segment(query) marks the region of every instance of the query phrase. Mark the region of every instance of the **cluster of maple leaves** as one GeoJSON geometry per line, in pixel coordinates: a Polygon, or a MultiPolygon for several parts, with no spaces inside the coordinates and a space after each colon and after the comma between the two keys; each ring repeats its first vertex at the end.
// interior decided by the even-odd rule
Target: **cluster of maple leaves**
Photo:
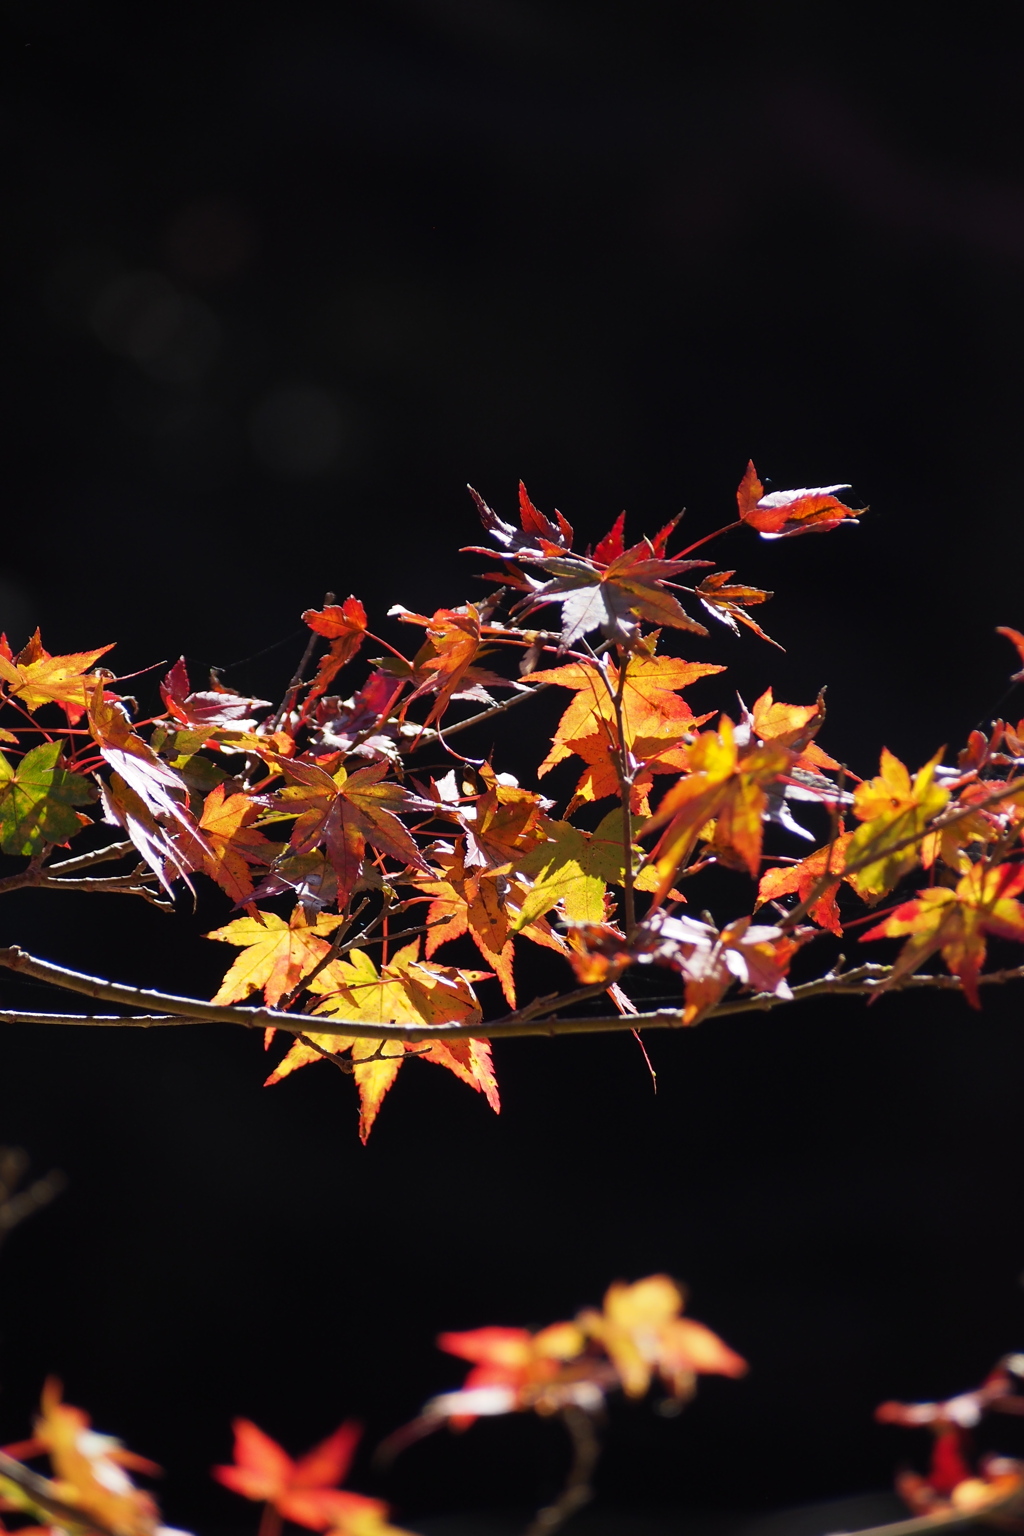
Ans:
{"type": "MultiPolygon", "coordinates": [[[[708,635],[696,612],[769,639],[748,612],[772,595],[741,583],[693,554],[716,534],[669,554],[678,520],[627,546],[624,513],[594,548],[578,554],[567,519],[540,513],[521,486],[519,527],[504,520],[473,492],[490,544],[469,548],[492,559],[484,598],[425,616],[397,607],[391,614],[423,635],[411,657],[371,633],[358,598],[308,611],[310,676],[300,669],[280,704],[191,684],[183,659],[162,678],[160,712],[147,716],[100,661],[112,647],[52,657],[36,633],[18,653],[0,638],[0,850],[29,863],[0,887],[29,883],[119,889],[167,905],[193,889],[196,876],[215,882],[237,912],[207,936],[239,950],[212,1002],[228,1011],[253,999],[296,1020],[289,1049],[266,1080],[274,1084],[308,1063],[328,1059],[356,1080],[363,1140],[408,1054],[444,1067],[500,1107],[487,1030],[538,1015],[538,1002],[518,1003],[514,955],[525,941],[565,959],[566,990],[544,1004],[551,1017],[605,994],[627,1028],[638,1009],[628,990],[635,967],[663,966],[680,977],[679,1023],[707,1019],[733,989],[788,1001],[793,958],[814,940],[864,921],[849,901],[872,908],[915,875],[920,889],[881,912],[861,940],[906,940],[875,991],[900,986],[938,951],[975,1007],[989,938],[1023,939],[1024,722],[974,732],[954,765],[938,754],[913,774],[884,748],[877,775],[863,779],[818,746],[825,704],[782,704],[771,691],[729,713],[694,712],[685,694],[725,668],[673,654],[670,638],[708,635]],[[572,759],[581,771],[561,815],[550,797],[452,744],[458,732],[484,726],[546,689],[564,690],[569,701],[537,766],[538,780],[572,759]],[[713,864],[735,872],[738,914],[722,922],[691,915],[688,883],[713,864]],[[805,857],[765,850],[766,829],[820,843],[805,857]],[[441,963],[437,955],[468,935],[483,966],[441,963]],[[477,987],[494,980],[509,1011],[486,1022],[477,987]],[[139,861],[131,875],[94,879],[92,864],[126,855],[139,861]],[[374,646],[368,674],[347,694],[338,675],[374,646]],[[367,1025],[436,1031],[436,1038],[367,1038],[367,1025]],[[89,828],[90,853],[65,860],[57,852],[89,828]],[[560,608],[560,626],[538,629],[538,614],[560,608]],[[97,843],[104,826],[120,840],[97,843]]],[[[750,464],[737,492],[739,526],[772,540],[854,526],[860,513],[839,500],[840,485],[767,494],[750,464]]],[[[1023,656],[1024,636],[1004,628],[1023,656]]]]}
{"type": "MultiPolygon", "coordinates": [[[[743,1376],[748,1364],[707,1327],[683,1315],[685,1292],[667,1275],[653,1275],[632,1284],[617,1282],[607,1290],[602,1309],[583,1309],[575,1318],[537,1330],[493,1326],[440,1335],[439,1348],[471,1365],[462,1387],[430,1399],[419,1418],[392,1435],[382,1448],[389,1456],[443,1424],[465,1430],[479,1417],[517,1413],[599,1415],[613,1389],[640,1400],[658,1383],[666,1409],[679,1408],[692,1398],[699,1375],[743,1376]]],[[[0,1450],[0,1510],[40,1523],[18,1525],[14,1536],[188,1536],[162,1525],[154,1496],[134,1483],[131,1472],[159,1476],[160,1468],[92,1428],[87,1413],[63,1401],[59,1382],[49,1380],[31,1438],[0,1450]],[[36,1473],[24,1463],[44,1455],[50,1459],[51,1476],[36,1473]]],[[[878,1422],[931,1430],[935,1441],[928,1473],[903,1470],[896,1488],[914,1514],[937,1526],[969,1516],[1008,1530],[1024,1530],[1024,1462],[997,1453],[976,1456],[970,1435],[986,1414],[1024,1415],[1024,1355],[1003,1357],[979,1388],[943,1402],[884,1403],[875,1411],[878,1422]]],[[[234,1463],[213,1468],[213,1477],[232,1492],[264,1506],[259,1536],[280,1536],[285,1522],[332,1536],[411,1536],[391,1523],[386,1502],[343,1487],[362,1431],[355,1421],[346,1421],[327,1439],[296,1460],[249,1419],[234,1422],[234,1463]]]]}
{"type": "MultiPolygon", "coordinates": [[[[683,1315],[684,1293],[669,1276],[654,1275],[630,1285],[619,1282],[609,1287],[602,1310],[586,1309],[575,1319],[534,1332],[493,1326],[439,1337],[440,1348],[472,1364],[463,1387],[430,1400],[419,1419],[391,1439],[392,1450],[445,1422],[464,1429],[478,1416],[530,1411],[550,1416],[571,1406],[592,1415],[600,1411],[609,1392],[620,1387],[631,1398],[645,1397],[654,1382],[661,1382],[669,1402],[681,1406],[693,1396],[699,1374],[743,1375],[747,1364],[707,1327],[683,1315]]],[[[50,1529],[79,1536],[187,1536],[161,1525],[154,1496],[134,1484],[129,1473],[159,1474],[159,1467],[125,1449],[119,1440],[96,1432],[83,1410],[63,1402],[60,1384],[51,1379],[45,1386],[32,1437],[0,1451],[0,1508],[43,1522],[19,1527],[16,1536],[45,1536],[50,1529]],[[45,1455],[52,1465],[49,1478],[31,1471],[24,1462],[45,1455]]],[[[284,1522],[336,1536],[410,1536],[388,1522],[389,1508],[383,1501],[343,1488],[360,1436],[360,1426],[351,1420],[297,1461],[250,1420],[238,1419],[234,1425],[234,1463],[214,1468],[213,1475],[226,1488],[265,1507],[260,1536],[279,1536],[284,1522]]]]}

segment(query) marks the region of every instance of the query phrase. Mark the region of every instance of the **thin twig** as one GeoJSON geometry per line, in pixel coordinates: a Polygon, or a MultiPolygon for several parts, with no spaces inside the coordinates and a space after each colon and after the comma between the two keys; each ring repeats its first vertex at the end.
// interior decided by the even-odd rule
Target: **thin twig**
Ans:
{"type": "MultiPolygon", "coordinates": [[[[502,715],[512,708],[555,685],[542,683],[527,690],[514,693],[500,703],[464,720],[451,724],[444,724],[444,738],[502,715]]],[[[424,726],[418,728],[417,744],[409,750],[415,750],[424,739],[433,742],[442,740],[441,733],[430,727],[424,726]]]]}
{"type": "MultiPolygon", "coordinates": [[[[291,679],[281,704],[266,728],[266,734],[273,735],[279,728],[293,706],[303,682],[306,669],[312,657],[320,636],[312,630],[299,663],[291,679]]],[[[327,592],[324,597],[324,609],[335,601],[335,593],[327,592]]]]}
{"type": "Polygon", "coordinates": [[[524,1536],[550,1536],[564,1525],[569,1518],[593,1498],[592,1479],[600,1453],[601,1447],[591,1416],[578,1406],[570,1404],[559,1410],[558,1416],[567,1429],[572,1441],[572,1459],[564,1487],[553,1503],[539,1510],[525,1531],[524,1536]]]}
{"type": "Polygon", "coordinates": [[[280,1004],[282,1011],[289,1010],[300,995],[312,982],[339,954],[345,935],[366,905],[368,898],[364,898],[339,926],[328,950],[320,958],[309,973],[303,975],[293,988],[283,999],[280,1004]]]}
{"type": "Polygon", "coordinates": [[[63,876],[74,874],[100,863],[120,858],[135,851],[134,844],[129,840],[111,844],[84,854],[47,866],[47,874],[63,876]]]}
{"type": "Polygon", "coordinates": [[[67,871],[81,870],[125,855],[128,850],[134,851],[131,842],[99,850],[94,853],[53,865],[46,864],[37,856],[22,870],[0,880],[0,895],[16,890],[33,888],[94,894],[125,894],[141,896],[166,910],[170,910],[170,904],[159,897],[149,884],[153,878],[141,863],[134,870],[118,875],[102,877],[63,878],[67,871]]]}
{"type": "Polygon", "coordinates": [[[140,1028],[198,1024],[205,1021],[178,1014],[124,1015],[69,1014],[11,1009],[0,1009],[0,1023],[15,1024],[106,1027],[136,1027],[140,1028]]]}

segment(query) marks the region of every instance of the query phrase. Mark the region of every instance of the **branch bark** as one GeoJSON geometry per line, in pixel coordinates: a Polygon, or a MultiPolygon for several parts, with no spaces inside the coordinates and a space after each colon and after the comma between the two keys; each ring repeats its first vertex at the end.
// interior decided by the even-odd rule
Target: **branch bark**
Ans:
{"type": "MultiPolygon", "coordinates": [[[[260,1030],[273,1026],[296,1036],[315,1028],[316,1033],[369,1040],[426,1043],[440,1039],[499,1039],[681,1028],[681,1006],[634,1014],[611,1013],[567,1018],[557,1017],[558,999],[545,1000],[548,1016],[526,1017],[527,1010],[494,1021],[457,1025],[415,1026],[347,1020],[325,1015],[295,1014],[269,1008],[222,1005],[107,981],[39,960],[15,946],[0,949],[0,966],[96,999],[136,1009],[155,1008],[161,1012],[138,1016],[53,1014],[16,1010],[0,1010],[0,1022],[141,1028],[200,1023],[227,1024],[260,1030]]],[[[869,963],[848,972],[829,975],[795,986],[791,1000],[761,993],[720,1002],[701,1016],[700,1022],[739,1013],[766,1012],[819,996],[875,996],[892,974],[892,967],[869,963]]],[[[899,980],[889,991],[920,990],[963,991],[957,976],[917,973],[899,980]]],[[[978,984],[991,985],[1024,979],[1024,965],[982,975],[978,984]]],[[[579,1000],[578,994],[568,994],[560,1006],[579,1000]]]]}

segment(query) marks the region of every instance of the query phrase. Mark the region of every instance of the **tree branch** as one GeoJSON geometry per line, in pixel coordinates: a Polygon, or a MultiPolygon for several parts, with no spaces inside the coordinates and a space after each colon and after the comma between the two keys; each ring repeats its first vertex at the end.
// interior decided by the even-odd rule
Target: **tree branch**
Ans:
{"type": "MultiPolygon", "coordinates": [[[[313,1028],[316,1033],[371,1040],[427,1043],[441,1039],[497,1039],[681,1028],[681,1006],[634,1014],[611,1013],[586,1017],[525,1017],[526,1010],[491,1022],[479,1021],[464,1025],[415,1026],[347,1020],[328,1015],[293,1014],[264,1007],[251,1008],[217,1004],[107,981],[39,960],[14,946],[0,949],[0,966],[88,996],[134,1008],[153,1007],[164,1010],[158,1014],[117,1017],[0,1010],[0,1023],[50,1023],[110,1027],[155,1027],[178,1024],[219,1023],[261,1030],[272,1026],[297,1036],[313,1028]]],[[[789,999],[764,992],[719,1003],[702,1015],[700,1022],[739,1013],[764,1012],[820,996],[873,996],[881,991],[892,975],[893,967],[868,963],[846,973],[833,973],[796,986],[789,999]]],[[[952,975],[918,973],[902,978],[886,991],[929,990],[963,991],[960,979],[952,975]]],[[[979,976],[979,986],[1024,980],[1024,965],[979,976]]],[[[579,995],[570,993],[564,1000],[545,999],[545,1006],[554,1011],[579,995]]]]}

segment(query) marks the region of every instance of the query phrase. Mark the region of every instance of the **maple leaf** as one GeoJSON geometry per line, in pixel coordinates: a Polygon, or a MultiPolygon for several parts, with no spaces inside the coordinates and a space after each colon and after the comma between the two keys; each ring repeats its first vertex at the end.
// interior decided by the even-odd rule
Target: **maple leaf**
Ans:
{"type": "Polygon", "coordinates": [[[680,1403],[693,1395],[698,1374],[718,1374],[736,1378],[746,1373],[748,1364],[705,1325],[681,1316],[686,1299],[682,1288],[667,1275],[654,1275],[633,1284],[615,1282],[606,1292],[602,1312],[589,1309],[578,1315],[579,1326],[607,1352],[618,1373],[627,1396],[637,1398],[646,1394],[654,1378],[659,1377],[673,1398],[680,1403]]]}
{"type": "MultiPolygon", "coordinates": [[[[1013,628],[1006,626],[996,626],[996,632],[1009,640],[1017,649],[1020,659],[1024,664],[1024,634],[1013,628]]],[[[1024,665],[1021,670],[1011,675],[1010,682],[1016,682],[1024,680],[1024,665]]]]}
{"type": "Polygon", "coordinates": [[[218,784],[207,794],[198,824],[198,836],[181,827],[172,834],[174,844],[189,870],[201,871],[218,884],[237,905],[246,900],[254,893],[250,865],[269,866],[282,851],[282,846],[270,842],[251,825],[259,815],[259,807],[249,795],[231,792],[226,784],[218,784]]]}
{"type": "Polygon", "coordinates": [[[31,640],[16,657],[10,658],[0,650],[0,681],[6,684],[9,697],[18,699],[29,711],[34,712],[46,703],[58,703],[64,707],[72,725],[77,724],[83,714],[92,689],[92,679],[84,676],[98,659],[113,648],[113,643],[91,651],[53,657],[42,645],[38,628],[31,640]]]}
{"type": "Polygon", "coordinates": [[[404,865],[429,873],[429,867],[397,813],[405,811],[434,811],[433,803],[410,793],[397,784],[380,782],[390,767],[386,760],[349,773],[339,766],[333,775],[317,764],[308,761],[275,759],[276,766],[288,783],[265,800],[275,815],[297,817],[289,842],[294,854],[307,854],[322,843],[337,876],[339,905],[345,905],[360,876],[367,843],[404,865]]]}
{"type": "Polygon", "coordinates": [[[35,1420],[33,1439],[4,1448],[9,1456],[29,1457],[45,1453],[50,1457],[54,1474],[53,1491],[61,1501],[83,1512],[82,1526],[88,1530],[90,1519],[120,1536],[160,1536],[157,1505],[151,1495],[133,1484],[126,1469],[159,1475],[159,1466],[125,1449],[119,1440],[92,1430],[90,1418],[83,1410],[63,1402],[61,1382],[50,1377],[44,1385],[40,1413],[35,1420]]]}
{"type": "MultiPolygon", "coordinates": [[[[674,657],[640,653],[629,657],[621,704],[624,744],[634,761],[643,765],[635,781],[632,810],[646,810],[646,794],[655,772],[667,772],[683,766],[666,755],[710,716],[695,717],[687,701],[678,692],[703,677],[724,671],[721,666],[687,662],[674,657]]],[[[537,771],[540,778],[568,756],[578,755],[589,765],[578,783],[573,804],[594,800],[619,792],[619,782],[612,755],[619,750],[615,696],[620,684],[620,670],[608,659],[604,664],[608,682],[597,667],[579,662],[532,674],[532,681],[571,689],[576,695],[562,716],[552,739],[552,746],[537,771]]]]}
{"type": "MultiPolygon", "coordinates": [[[[115,772],[108,783],[98,781],[97,786],[105,824],[123,829],[147,865],[152,869],[168,895],[173,898],[172,879],[181,877],[190,888],[190,866],[174,845],[177,828],[169,830],[155,817],[148,804],[115,772]]],[[[184,824],[189,828],[193,825],[185,815],[184,824]]]]}
{"type": "Polygon", "coordinates": [[[96,800],[96,791],[86,778],[60,767],[61,743],[55,740],[33,748],[14,766],[0,751],[0,847],[5,854],[31,856],[46,843],[65,843],[81,829],[82,820],[72,807],[96,800]]]}
{"type": "Polygon", "coordinates": [[[252,731],[258,723],[252,711],[271,707],[270,701],[240,695],[218,686],[204,691],[191,691],[185,658],[181,657],[168,672],[160,684],[160,692],[168,714],[183,725],[194,727],[229,727],[239,730],[252,731]]]}
{"type": "Polygon", "coordinates": [[[868,864],[846,877],[859,895],[868,900],[876,899],[889,891],[920,862],[920,847],[913,842],[903,846],[905,839],[923,837],[928,821],[942,810],[949,798],[949,790],[935,783],[935,772],[943,754],[941,750],[911,779],[905,765],[886,749],[882,749],[879,776],[858,786],[854,794],[854,813],[862,824],[855,832],[847,848],[846,861],[848,867],[867,858],[868,864]]]}
{"type": "Polygon", "coordinates": [[[739,752],[732,722],[723,714],[718,731],[702,733],[686,753],[691,771],[667,791],[654,815],[641,830],[640,836],[665,826],[664,831],[650,857],[660,876],[654,904],[660,903],[692,851],[704,826],[715,819],[714,849],[727,860],[733,856],[757,879],[763,836],[763,818],[768,806],[767,786],[776,781],[790,766],[795,755],[788,749],[770,743],[739,752]]]}
{"type": "Polygon", "coordinates": [[[859,517],[868,508],[854,509],[847,506],[836,497],[836,492],[850,489],[848,483],[764,494],[764,489],[750,460],[737,492],[737,501],[741,520],[753,527],[766,539],[775,539],[815,532],[827,532],[845,522],[859,517]]]}
{"type": "Polygon", "coordinates": [[[466,844],[465,865],[497,871],[509,868],[530,848],[544,839],[544,813],[551,808],[552,802],[539,794],[522,788],[508,776],[496,776],[487,764],[478,771],[486,789],[471,804],[451,812],[452,818],[463,828],[466,844]]]}
{"type": "Polygon", "coordinates": [[[531,581],[532,592],[523,609],[528,613],[553,601],[563,604],[562,646],[567,646],[598,627],[606,637],[634,650],[640,643],[640,623],[644,621],[706,635],[707,628],[689,616],[665,586],[669,578],[712,562],[663,556],[649,538],[623,549],[620,524],[617,536],[615,530],[600,542],[593,558],[569,554],[532,554],[521,550],[516,558],[541,568],[550,578],[547,582],[531,581]]]}
{"type": "Polygon", "coordinates": [[[213,1000],[218,1005],[242,1001],[258,988],[262,988],[267,1005],[274,1008],[330,950],[327,938],[343,920],[342,915],[322,913],[311,923],[304,908],[300,905],[293,910],[289,922],[270,912],[261,913],[261,920],[246,916],[208,933],[205,937],[231,944],[244,950],[233,962],[213,1000]]]}
{"type": "Polygon", "coordinates": [[[439,609],[430,619],[398,606],[389,610],[389,615],[399,617],[403,622],[421,625],[427,630],[427,642],[413,661],[414,676],[423,678],[406,699],[406,706],[426,694],[436,692],[437,697],[423,725],[430,726],[442,718],[450,702],[471,679],[472,663],[480,652],[481,624],[478,609],[469,603],[462,610],[439,609]]]}
{"type": "Polygon", "coordinates": [[[659,942],[658,947],[666,962],[682,973],[685,984],[685,1004],[682,1016],[683,1025],[691,1025],[724,997],[734,983],[790,1002],[793,995],[786,978],[792,957],[814,930],[786,934],[781,928],[754,924],[748,915],[728,924],[719,932],[694,941],[691,919],[664,917],[655,911],[648,921],[659,942]],[[674,925],[690,923],[689,928],[677,939],[674,925]]]}
{"type": "Polygon", "coordinates": [[[388,718],[406,681],[379,669],[371,674],[361,690],[344,702],[334,698],[320,700],[313,715],[317,729],[311,742],[311,751],[318,755],[339,752],[358,755],[377,760],[384,756],[396,760],[398,756],[396,741],[399,723],[388,718]]]}
{"type": "Polygon", "coordinates": [[[584,1351],[585,1336],[576,1322],[560,1322],[533,1333],[527,1329],[490,1326],[468,1331],[442,1333],[436,1340],[440,1349],[472,1364],[461,1389],[434,1398],[424,1407],[425,1420],[447,1418],[455,1428],[467,1428],[479,1414],[487,1416],[531,1409],[550,1412],[574,1400],[591,1408],[599,1405],[602,1395],[584,1363],[582,1370],[572,1368],[584,1351]]]}
{"type": "MultiPolygon", "coordinates": [[[[456,845],[435,845],[434,856],[439,866],[429,879],[417,877],[409,882],[431,899],[427,912],[427,956],[431,956],[441,944],[451,941],[468,932],[491,970],[497,977],[510,1007],[517,1006],[513,973],[513,936],[518,933],[538,944],[565,954],[566,946],[541,916],[521,924],[517,921],[521,905],[528,899],[529,883],[510,876],[508,862],[492,870],[479,863],[471,864],[465,840],[460,839],[456,845]]],[[[518,850],[511,850],[514,859],[518,850]]]]}
{"type": "Polygon", "coordinates": [[[88,724],[103,758],[148,808],[154,817],[165,816],[178,821],[188,831],[190,823],[185,804],[188,789],[179,773],[160,758],[134,730],[121,705],[104,697],[102,684],[97,682],[88,704],[88,724]]]}
{"type": "Polygon", "coordinates": [[[764,744],[771,743],[796,752],[793,767],[814,770],[826,769],[839,770],[841,765],[821,749],[813,739],[825,719],[824,693],[820,694],[814,705],[802,706],[793,705],[774,700],[773,691],[770,686],[756,701],[749,716],[749,722],[753,735],[764,744]]]}
{"type": "Polygon", "coordinates": [[[896,1480],[897,1491],[915,1514],[932,1517],[977,1515],[980,1522],[1017,1529],[1021,1510],[1018,1496],[1024,1488],[1024,1464],[1006,1457],[984,1456],[976,1473],[972,1469],[971,1431],[989,1410],[1018,1412],[1021,1399],[1014,1391],[1014,1376],[1019,1379],[1024,1363],[1018,1354],[1001,1359],[980,1388],[937,1402],[884,1402],[874,1412],[877,1422],[915,1428],[929,1427],[934,1436],[930,1468],[926,1477],[911,1471],[901,1471],[896,1480]],[[999,1506],[999,1517],[995,1519],[995,1506],[999,1506]],[[984,1518],[991,1509],[992,1519],[984,1518]]]}
{"type": "MultiPolygon", "coordinates": [[[[540,553],[554,553],[572,548],[573,528],[556,509],[554,522],[538,511],[532,502],[522,481],[519,481],[519,500],[521,532],[498,516],[471,486],[467,487],[473,499],[485,528],[501,547],[500,554],[516,555],[523,552],[540,553]]],[[[492,554],[492,549],[469,546],[464,552],[492,554]]]]}
{"type": "Polygon", "coordinates": [[[838,936],[843,932],[836,897],[846,860],[846,855],[853,833],[842,831],[834,842],[818,850],[797,863],[768,870],[759,881],[757,906],[795,892],[801,904],[826,872],[837,876],[816,899],[808,914],[814,922],[838,936]]]}
{"type": "Polygon", "coordinates": [[[731,579],[735,574],[734,570],[708,574],[695,589],[702,604],[712,616],[728,626],[734,633],[739,634],[739,623],[744,625],[770,644],[782,649],[744,610],[748,607],[758,605],[770,599],[774,594],[766,590],[740,584],[732,584],[731,579]]]}
{"type": "Polygon", "coordinates": [[[1012,787],[1009,781],[989,778],[962,785],[957,798],[957,812],[968,812],[973,805],[977,807],[972,814],[965,814],[953,823],[926,834],[920,845],[920,860],[923,867],[929,870],[939,858],[950,868],[963,875],[971,866],[971,859],[962,851],[976,843],[989,844],[1006,836],[1021,818],[1021,806],[1024,801],[1024,782],[1020,783],[1018,792],[1008,793],[1012,787]],[[996,793],[1003,796],[995,805],[989,802],[996,793]]]}
{"type": "MultiPolygon", "coordinates": [[[[397,951],[379,973],[366,952],[354,949],[346,959],[334,961],[311,982],[311,990],[324,996],[314,1013],[361,1022],[427,1025],[474,1023],[483,1017],[471,984],[491,973],[436,966],[419,960],[419,938],[397,951]]],[[[297,1040],[267,1081],[269,1087],[306,1064],[351,1051],[351,1068],[360,1096],[360,1137],[365,1144],[383,1099],[394,1082],[403,1061],[410,1053],[447,1068],[468,1085],[483,1093],[495,1114],[501,1110],[488,1042],[474,1039],[441,1040],[413,1046],[396,1040],[380,1043],[334,1034],[318,1033],[313,1022],[302,1040],[297,1040]]]]}
{"type": "Polygon", "coordinates": [[[719,931],[712,924],[686,916],[674,917],[657,908],[640,924],[630,940],[614,924],[580,924],[573,930],[570,960],[578,980],[584,984],[613,984],[630,965],[657,965],[675,970],[683,977],[686,995],[680,1021],[685,1027],[696,1023],[736,983],[789,1001],[793,997],[786,978],[792,956],[815,931],[806,928],[789,935],[777,927],[753,925],[750,917],[740,918],[719,931]]]}
{"type": "MultiPolygon", "coordinates": [[[[610,811],[591,834],[564,820],[544,822],[549,841],[535,847],[519,864],[517,873],[531,878],[532,882],[512,926],[512,932],[521,931],[560,903],[566,919],[573,923],[600,923],[605,916],[607,884],[622,884],[625,872],[621,809],[610,811]]],[[[656,870],[649,866],[635,877],[634,888],[650,890],[657,886],[656,870]]],[[[634,863],[639,863],[643,851],[633,845],[634,863]]]]}
{"type": "Polygon", "coordinates": [[[351,595],[342,605],[330,604],[322,610],[307,610],[302,615],[303,620],[315,633],[331,640],[330,651],[321,658],[309,694],[311,700],[323,695],[338,672],[360,649],[367,632],[367,617],[362,603],[351,595]]]}
{"type": "Polygon", "coordinates": [[[986,958],[986,934],[1024,942],[1024,907],[1015,898],[1024,887],[1024,866],[1007,864],[990,867],[978,864],[961,878],[954,890],[939,886],[919,892],[917,898],[900,904],[885,919],[862,936],[861,943],[880,938],[907,937],[888,979],[877,990],[885,990],[915,972],[931,954],[940,950],[949,971],[959,977],[970,1006],[979,1009],[978,978],[986,958]]]}
{"type": "Polygon", "coordinates": [[[318,1532],[330,1528],[340,1536],[409,1536],[386,1523],[388,1506],[382,1501],[339,1488],[348,1471],[362,1428],[350,1420],[303,1457],[293,1460],[281,1446],[249,1420],[237,1418],[233,1424],[235,1440],[233,1465],[215,1467],[212,1474],[218,1482],[243,1497],[272,1506],[282,1518],[318,1532]]]}
{"type": "Polygon", "coordinates": [[[183,877],[188,885],[189,867],[176,848],[173,834],[166,823],[175,823],[201,845],[204,840],[187,808],[188,791],[184,780],[174,768],[162,760],[134,730],[121,705],[104,694],[102,682],[97,679],[88,706],[88,725],[102,756],[114,771],[109,785],[98,785],[106,822],[123,827],[147,864],[153,869],[164,888],[173,895],[169,879],[169,870],[183,877]]]}

